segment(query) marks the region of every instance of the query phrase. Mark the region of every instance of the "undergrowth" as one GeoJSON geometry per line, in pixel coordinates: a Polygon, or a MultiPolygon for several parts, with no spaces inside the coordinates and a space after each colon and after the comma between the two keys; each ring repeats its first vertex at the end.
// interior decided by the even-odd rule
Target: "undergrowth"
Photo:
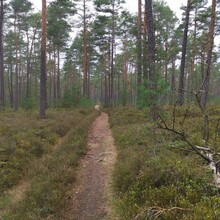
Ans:
{"type": "MultiPolygon", "coordinates": [[[[220,200],[218,193],[213,183],[213,177],[207,163],[194,153],[190,149],[177,135],[160,129],[155,129],[150,119],[148,110],[141,111],[129,108],[117,108],[110,111],[110,124],[112,128],[118,152],[118,159],[115,166],[113,188],[115,193],[116,199],[115,205],[121,219],[128,220],[132,219],[139,220],[146,220],[159,219],[170,220],[179,219],[186,220],[190,219],[195,220],[209,220],[218,219],[220,212],[219,206],[220,200]]],[[[203,120],[199,109],[192,105],[187,111],[187,116],[184,121],[184,129],[192,142],[197,145],[204,144],[202,140],[202,132],[203,120]]],[[[210,144],[219,143],[219,133],[218,122],[220,107],[216,106],[209,108],[210,118],[210,144]]],[[[163,109],[163,118],[168,122],[172,120],[173,114],[173,109],[168,106],[163,109]]],[[[175,114],[180,123],[185,116],[186,109],[182,108],[177,108],[175,114]]]]}
{"type": "Polygon", "coordinates": [[[38,119],[35,113],[30,112],[14,113],[4,113],[0,114],[0,120],[4,122],[0,127],[0,148],[1,152],[0,161],[0,170],[1,174],[0,183],[0,217],[5,220],[42,219],[62,219],[58,214],[61,209],[68,203],[67,194],[68,188],[75,179],[75,170],[79,159],[86,151],[87,133],[90,125],[98,113],[88,107],[87,109],[82,109],[55,111],[48,111],[47,118],[43,120],[38,119]],[[21,199],[16,199],[16,195],[11,194],[10,191],[21,185],[28,180],[28,187],[24,191],[24,195],[21,199]]]}

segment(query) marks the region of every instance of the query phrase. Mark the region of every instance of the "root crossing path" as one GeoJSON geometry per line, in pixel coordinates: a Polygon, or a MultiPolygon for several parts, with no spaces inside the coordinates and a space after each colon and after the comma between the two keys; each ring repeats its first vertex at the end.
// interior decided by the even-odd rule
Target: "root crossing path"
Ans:
{"type": "Polygon", "coordinates": [[[116,159],[116,151],[114,143],[108,121],[108,115],[105,113],[101,113],[101,115],[95,120],[90,129],[88,136],[88,152],[82,160],[79,169],[76,182],[72,191],[71,201],[71,205],[64,215],[66,217],[63,219],[76,220],[93,220],[114,219],[109,215],[111,215],[110,200],[109,198],[111,193],[110,186],[111,188],[112,173],[113,169],[116,159]]]}

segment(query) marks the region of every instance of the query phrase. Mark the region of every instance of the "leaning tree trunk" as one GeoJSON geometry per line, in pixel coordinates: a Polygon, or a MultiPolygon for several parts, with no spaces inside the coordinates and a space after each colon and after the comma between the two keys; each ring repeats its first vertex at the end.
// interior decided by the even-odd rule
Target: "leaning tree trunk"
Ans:
{"type": "Polygon", "coordinates": [[[40,118],[45,118],[46,108],[46,0],[42,0],[42,31],[41,48],[41,69],[40,86],[40,103],[39,114],[40,118]]]}
{"type": "Polygon", "coordinates": [[[207,102],[208,95],[209,89],[210,77],[211,73],[212,55],[214,40],[215,23],[216,15],[216,0],[212,0],[212,7],[211,16],[211,20],[209,28],[208,45],[208,49],[207,64],[206,75],[200,90],[202,94],[201,93],[200,105],[203,109],[204,110],[206,106],[207,102]]]}
{"type": "Polygon", "coordinates": [[[179,105],[183,105],[184,103],[184,91],[185,87],[184,83],[185,79],[185,62],[186,58],[187,42],[188,36],[187,38],[188,33],[189,21],[190,16],[191,2],[193,0],[188,0],[187,4],[186,13],[185,22],[184,33],[182,47],[182,54],[181,61],[180,72],[179,83],[178,94],[178,98],[177,102],[179,105]]]}

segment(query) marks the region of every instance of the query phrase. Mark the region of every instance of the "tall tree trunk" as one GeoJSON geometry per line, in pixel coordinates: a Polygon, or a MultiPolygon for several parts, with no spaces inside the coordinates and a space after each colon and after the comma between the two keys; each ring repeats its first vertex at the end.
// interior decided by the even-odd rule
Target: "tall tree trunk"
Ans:
{"type": "Polygon", "coordinates": [[[112,28],[111,45],[111,80],[110,97],[110,105],[113,105],[113,101],[114,87],[114,54],[115,38],[115,0],[113,0],[112,3],[112,28]]]}
{"type": "Polygon", "coordinates": [[[108,58],[108,103],[106,104],[110,105],[111,95],[111,46],[110,46],[111,44],[109,39],[109,43],[108,58]]]}
{"type": "Polygon", "coordinates": [[[3,59],[4,61],[3,55],[4,57],[3,50],[3,28],[4,12],[4,7],[3,0],[1,0],[0,3],[0,110],[1,112],[4,108],[5,104],[4,101],[5,103],[4,86],[4,68],[3,59]]]}
{"type": "Polygon", "coordinates": [[[10,93],[10,105],[12,109],[14,106],[14,95],[13,80],[13,69],[12,62],[10,59],[10,65],[9,63],[10,67],[10,77],[9,75],[10,79],[9,86],[11,92],[10,93]]]}
{"type": "Polygon", "coordinates": [[[106,58],[104,52],[104,48],[103,51],[103,60],[104,64],[103,62],[104,66],[103,64],[104,70],[103,69],[104,73],[104,103],[106,107],[108,104],[108,87],[107,76],[107,72],[106,68],[107,70],[106,58]]]}
{"type": "Polygon", "coordinates": [[[83,34],[84,50],[84,69],[83,86],[83,94],[86,98],[87,96],[87,83],[88,79],[87,74],[87,32],[86,15],[86,0],[83,0],[83,17],[84,27],[83,34]]]}
{"type": "Polygon", "coordinates": [[[57,73],[56,62],[56,50],[54,47],[54,59],[53,74],[54,72],[53,77],[53,91],[54,89],[53,93],[53,97],[54,107],[57,107],[57,76],[56,71],[57,73]]]}
{"type": "Polygon", "coordinates": [[[138,0],[138,28],[137,45],[137,104],[139,107],[140,103],[140,97],[141,93],[140,88],[142,81],[142,0],[138,0]]]}
{"type": "Polygon", "coordinates": [[[19,87],[18,82],[19,84],[18,68],[18,39],[17,24],[17,15],[14,16],[16,16],[14,24],[16,37],[15,36],[16,40],[15,38],[16,43],[15,41],[16,46],[15,51],[16,55],[16,59],[15,74],[15,87],[14,102],[14,110],[16,111],[18,110],[19,100],[19,87]]]}
{"type": "Polygon", "coordinates": [[[46,72],[46,0],[42,0],[42,31],[41,48],[41,69],[40,86],[40,103],[39,114],[40,118],[45,118],[46,110],[46,72]]]}
{"type": "Polygon", "coordinates": [[[61,97],[61,93],[60,78],[60,49],[58,45],[57,52],[57,99],[59,104],[61,97]]]}
{"type": "Polygon", "coordinates": [[[145,2],[144,17],[144,21],[143,38],[143,56],[142,60],[143,58],[142,64],[143,62],[143,79],[145,86],[146,88],[147,86],[147,81],[149,80],[148,65],[148,51],[147,53],[148,47],[147,32],[148,26],[147,17],[147,13],[146,0],[145,2]]]}
{"type": "Polygon", "coordinates": [[[127,87],[127,51],[126,53],[127,47],[127,39],[125,39],[124,46],[124,51],[123,66],[123,100],[122,105],[125,106],[127,105],[127,92],[128,94],[127,87]]]}
{"type": "Polygon", "coordinates": [[[27,74],[26,78],[27,76],[26,93],[26,99],[28,100],[30,98],[31,92],[31,83],[30,79],[31,67],[31,63],[32,55],[34,47],[34,42],[36,37],[38,26],[40,22],[40,19],[35,29],[34,30],[33,36],[30,47],[29,49],[29,40],[28,31],[27,34],[27,40],[28,38],[27,47],[27,74]]]}
{"type": "Polygon", "coordinates": [[[187,3],[186,14],[185,21],[184,32],[182,48],[182,54],[181,61],[180,72],[179,83],[178,94],[178,98],[177,102],[179,105],[183,105],[184,103],[184,96],[185,82],[184,84],[185,78],[185,66],[186,54],[187,44],[188,36],[187,38],[188,33],[189,19],[190,18],[191,2],[193,0],[188,0],[187,3]]]}
{"type": "Polygon", "coordinates": [[[87,61],[88,59],[87,65],[88,69],[87,67],[88,71],[87,72],[88,76],[86,77],[88,78],[87,82],[88,80],[87,85],[87,95],[88,99],[92,98],[90,96],[92,95],[90,93],[92,92],[90,91],[91,89],[90,85],[91,87],[90,82],[91,79],[90,76],[91,78],[90,74],[91,76],[90,71],[90,57],[88,53],[88,56],[87,61]]]}
{"type": "Polygon", "coordinates": [[[212,0],[212,1],[211,20],[209,28],[208,43],[208,51],[207,62],[206,75],[200,90],[201,92],[200,106],[204,109],[205,109],[207,102],[208,95],[209,89],[210,78],[211,72],[212,56],[214,40],[215,23],[216,15],[216,0],[212,0]]]}
{"type": "Polygon", "coordinates": [[[49,83],[48,88],[49,86],[48,91],[48,101],[51,105],[52,101],[52,88],[53,82],[52,71],[53,67],[52,62],[52,55],[51,44],[49,44],[49,48],[50,48],[48,51],[49,55],[49,59],[48,63],[49,63],[48,67],[49,71],[49,83]]]}
{"type": "Polygon", "coordinates": [[[195,17],[194,26],[193,41],[193,48],[192,61],[191,65],[190,78],[189,76],[190,81],[189,83],[191,84],[190,89],[192,92],[195,87],[194,84],[195,79],[194,81],[195,76],[194,78],[195,70],[195,65],[197,50],[197,8],[195,8],[195,17]]]}
{"type": "Polygon", "coordinates": [[[151,109],[151,114],[153,119],[156,120],[158,116],[157,107],[157,94],[156,96],[155,91],[157,88],[157,78],[155,70],[155,49],[156,45],[155,40],[154,21],[152,4],[152,0],[145,0],[145,4],[147,15],[147,22],[148,40],[148,58],[149,72],[150,88],[149,86],[150,91],[150,95],[151,109]]]}
{"type": "MultiPolygon", "coordinates": [[[[165,45],[165,57],[164,68],[165,82],[168,83],[168,38],[166,38],[165,43],[164,47],[165,45]]],[[[168,31],[167,32],[168,34],[168,31]]]]}
{"type": "Polygon", "coordinates": [[[175,65],[176,67],[176,62],[175,58],[172,58],[172,62],[171,77],[171,87],[172,95],[171,104],[174,100],[174,96],[176,89],[176,85],[175,84],[176,80],[175,73],[176,68],[175,65]]]}

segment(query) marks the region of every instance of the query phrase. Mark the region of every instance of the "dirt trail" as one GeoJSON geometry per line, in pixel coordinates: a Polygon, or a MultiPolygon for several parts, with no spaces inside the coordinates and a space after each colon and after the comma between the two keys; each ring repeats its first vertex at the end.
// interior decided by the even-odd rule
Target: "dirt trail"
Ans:
{"type": "Polygon", "coordinates": [[[72,190],[71,194],[71,206],[66,210],[64,214],[63,219],[74,220],[91,220],[114,219],[111,217],[109,217],[111,211],[109,203],[109,199],[111,183],[111,177],[114,165],[116,158],[116,153],[111,132],[109,128],[108,120],[108,116],[106,113],[102,113],[95,121],[92,125],[89,132],[88,141],[88,152],[82,160],[78,171],[77,180],[72,190]]]}

